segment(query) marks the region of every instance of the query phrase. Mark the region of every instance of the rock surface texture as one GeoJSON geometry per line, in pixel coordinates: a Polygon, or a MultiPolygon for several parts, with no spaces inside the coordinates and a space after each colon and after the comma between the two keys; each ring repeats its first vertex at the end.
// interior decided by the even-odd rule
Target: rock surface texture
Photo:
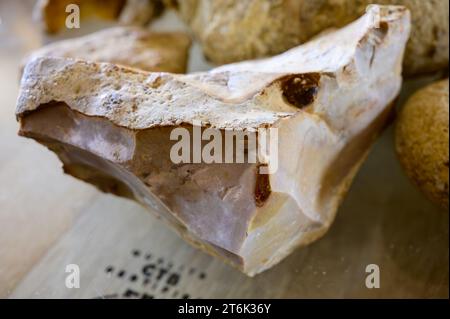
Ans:
{"type": "Polygon", "coordinates": [[[449,203],[449,80],[447,79],[432,84],[416,92],[407,102],[398,119],[396,131],[396,147],[399,158],[407,174],[411,179],[426,195],[432,201],[448,211],[449,203]]]}
{"type": "Polygon", "coordinates": [[[234,0],[165,0],[169,6],[175,8],[202,44],[205,56],[215,63],[222,64],[277,54],[307,41],[329,28],[341,27],[357,18],[364,13],[367,5],[372,3],[405,5],[411,12],[412,18],[412,27],[410,40],[407,46],[404,65],[404,73],[409,76],[448,68],[449,54],[449,0],[313,0],[250,0],[246,1],[234,0]]]}
{"type": "MultiPolygon", "coordinates": [[[[223,259],[251,276],[272,267],[298,246],[305,245],[321,237],[331,225],[338,207],[359,167],[385,124],[393,102],[400,90],[403,55],[410,30],[410,13],[403,7],[373,5],[363,17],[345,27],[273,58],[227,65],[204,73],[181,75],[165,73],[149,73],[105,63],[96,63],[49,57],[36,58],[25,67],[17,109],[21,135],[35,139],[56,153],[64,164],[65,172],[95,185],[104,191],[137,200],[176,229],[183,238],[206,251],[223,259]],[[257,137],[258,151],[268,145],[261,132],[262,127],[277,131],[277,144],[254,162],[230,163],[195,161],[196,149],[192,144],[194,163],[175,163],[170,153],[179,141],[169,138],[175,129],[186,129],[195,140],[195,130],[200,129],[220,137],[229,133],[254,133],[257,137]],[[263,168],[272,168],[275,161],[277,169],[266,175],[263,168]]],[[[249,156],[254,151],[250,143],[241,140],[249,156]]]]}
{"type": "Polygon", "coordinates": [[[95,62],[107,62],[140,69],[146,71],[161,72],[182,73],[186,72],[187,63],[191,41],[188,35],[181,33],[155,33],[143,28],[137,27],[116,27],[97,32],[83,37],[56,42],[46,46],[32,53],[25,61],[44,56],[72,58],[95,62]]]}

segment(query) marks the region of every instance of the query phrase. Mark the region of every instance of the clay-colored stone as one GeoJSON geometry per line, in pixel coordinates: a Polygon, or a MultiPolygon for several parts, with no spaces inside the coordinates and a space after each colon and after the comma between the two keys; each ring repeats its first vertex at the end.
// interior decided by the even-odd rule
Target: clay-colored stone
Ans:
{"type": "Polygon", "coordinates": [[[397,123],[396,134],[396,147],[399,159],[409,177],[425,194],[431,200],[448,211],[449,199],[449,80],[447,79],[432,84],[418,91],[409,99],[401,113],[397,123]]]}
{"type": "Polygon", "coordinates": [[[76,4],[80,10],[80,20],[82,21],[93,18],[105,20],[118,20],[119,23],[126,25],[146,25],[150,20],[161,12],[163,7],[161,0],[39,0],[34,9],[34,14],[42,24],[45,31],[50,34],[55,34],[65,28],[66,24],[66,19],[70,12],[66,12],[67,5],[76,4]]]}
{"type": "Polygon", "coordinates": [[[449,7],[448,0],[316,0],[250,0],[246,1],[234,0],[167,0],[167,4],[175,8],[186,23],[190,26],[202,45],[206,57],[215,63],[220,64],[277,54],[306,41],[329,28],[341,27],[363,14],[368,4],[396,4],[408,7],[412,15],[412,31],[405,58],[404,72],[408,75],[426,73],[444,69],[448,66],[449,46],[449,7]]]}

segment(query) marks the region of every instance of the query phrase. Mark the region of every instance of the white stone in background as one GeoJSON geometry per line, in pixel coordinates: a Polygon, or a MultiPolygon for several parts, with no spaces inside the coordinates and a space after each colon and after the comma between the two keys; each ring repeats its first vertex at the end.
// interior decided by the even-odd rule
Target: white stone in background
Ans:
{"type": "MultiPolygon", "coordinates": [[[[162,32],[182,32],[191,33],[190,29],[183,23],[174,11],[170,10],[166,10],[161,17],[153,21],[149,28],[153,31],[162,32]]],[[[213,64],[209,63],[205,58],[202,51],[201,45],[197,41],[193,41],[193,45],[191,47],[189,56],[188,69],[188,73],[207,71],[214,67],[213,64]]]]}

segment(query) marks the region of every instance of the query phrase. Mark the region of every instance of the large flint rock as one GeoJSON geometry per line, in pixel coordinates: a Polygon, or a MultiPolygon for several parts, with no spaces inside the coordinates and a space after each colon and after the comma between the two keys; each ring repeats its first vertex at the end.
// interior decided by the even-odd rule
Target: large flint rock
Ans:
{"type": "MultiPolygon", "coordinates": [[[[324,234],[334,219],[337,208],[373,142],[385,124],[392,102],[400,91],[402,59],[410,28],[409,12],[403,7],[386,7],[372,6],[362,18],[344,28],[272,58],[223,66],[206,73],[179,75],[164,73],[148,73],[104,63],[95,63],[47,57],[32,60],[25,68],[17,110],[21,135],[33,138],[57,153],[64,164],[65,172],[96,185],[104,191],[135,199],[172,225],[185,239],[214,255],[219,256],[251,276],[271,267],[285,257],[296,247],[310,243],[324,234]],[[172,148],[180,142],[169,139],[174,130],[184,128],[191,133],[197,129],[192,125],[198,121],[212,132],[224,137],[226,131],[256,133],[259,147],[266,145],[259,132],[261,128],[271,128],[278,133],[278,144],[254,163],[174,163],[170,156],[172,148]],[[275,167],[269,175],[263,170],[275,167]]],[[[247,142],[247,157],[252,152],[247,142]]]]}

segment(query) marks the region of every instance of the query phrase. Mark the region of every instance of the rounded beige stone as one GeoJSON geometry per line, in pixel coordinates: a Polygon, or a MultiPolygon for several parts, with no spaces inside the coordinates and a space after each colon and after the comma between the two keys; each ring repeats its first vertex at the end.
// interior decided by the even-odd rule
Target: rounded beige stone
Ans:
{"type": "Polygon", "coordinates": [[[221,64],[274,55],[305,42],[330,28],[340,28],[364,14],[368,5],[375,3],[380,4],[393,4],[406,6],[411,12],[412,20],[411,36],[406,51],[404,65],[404,73],[409,76],[437,71],[447,68],[449,59],[449,5],[448,0],[316,0],[250,0],[246,1],[230,0],[177,0],[165,0],[167,4],[175,8],[183,19],[190,27],[202,45],[205,56],[214,63],[221,64]]]}
{"type": "Polygon", "coordinates": [[[418,91],[408,100],[399,117],[396,129],[396,148],[399,159],[407,174],[428,198],[443,208],[448,209],[449,197],[449,80],[447,79],[432,84],[418,91]]]}

